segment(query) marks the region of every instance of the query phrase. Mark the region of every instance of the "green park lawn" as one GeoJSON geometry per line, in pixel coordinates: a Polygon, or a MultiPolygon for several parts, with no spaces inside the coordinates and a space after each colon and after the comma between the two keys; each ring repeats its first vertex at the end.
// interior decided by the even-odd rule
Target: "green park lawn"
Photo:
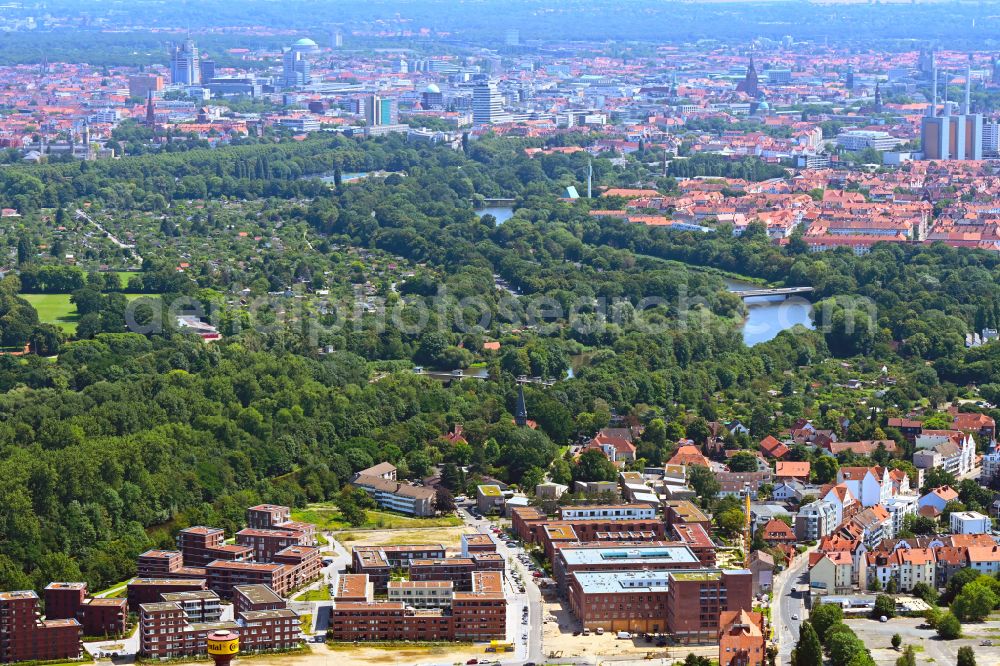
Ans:
{"type": "MultiPolygon", "coordinates": [[[[67,334],[75,334],[79,318],[75,305],[70,302],[71,294],[19,294],[35,308],[41,322],[59,326],[67,334]]],[[[147,294],[124,294],[130,302],[147,294]]]]}
{"type": "Polygon", "coordinates": [[[332,503],[316,503],[307,505],[305,509],[292,511],[292,520],[314,524],[322,531],[333,531],[349,529],[403,529],[449,527],[455,527],[463,524],[460,518],[454,515],[449,515],[432,518],[414,518],[390,512],[371,510],[366,510],[366,520],[364,524],[356,527],[350,525],[332,503]]]}
{"type": "Polygon", "coordinates": [[[324,584],[320,586],[320,588],[307,591],[296,599],[298,601],[327,601],[331,599],[330,591],[328,586],[324,584]]]}

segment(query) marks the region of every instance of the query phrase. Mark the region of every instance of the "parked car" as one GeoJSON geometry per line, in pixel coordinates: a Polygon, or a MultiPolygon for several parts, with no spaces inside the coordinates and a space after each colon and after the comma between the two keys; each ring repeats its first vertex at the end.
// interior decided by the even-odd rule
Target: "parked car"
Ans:
{"type": "Polygon", "coordinates": [[[476,658],[472,658],[467,661],[466,664],[470,665],[474,665],[479,663],[477,659],[476,658]]]}
{"type": "Polygon", "coordinates": [[[604,630],[602,627],[598,627],[597,629],[596,627],[595,633],[598,635],[602,635],[604,634],[604,630]]]}
{"type": "Polygon", "coordinates": [[[631,632],[623,631],[619,631],[617,634],[617,638],[620,639],[631,639],[632,637],[633,636],[629,633],[631,632]]]}

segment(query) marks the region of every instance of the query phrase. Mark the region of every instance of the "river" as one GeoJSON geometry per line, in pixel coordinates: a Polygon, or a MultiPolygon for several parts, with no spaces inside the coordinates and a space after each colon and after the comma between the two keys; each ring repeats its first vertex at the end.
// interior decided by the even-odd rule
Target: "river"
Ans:
{"type": "MultiPolygon", "coordinates": [[[[786,297],[760,297],[745,299],[748,313],[742,329],[745,344],[751,346],[771,340],[781,332],[799,324],[809,329],[815,328],[812,319],[813,306],[811,302],[800,296],[786,297]]],[[[750,289],[759,289],[760,285],[737,280],[725,279],[726,286],[729,291],[734,292],[750,289]]]]}

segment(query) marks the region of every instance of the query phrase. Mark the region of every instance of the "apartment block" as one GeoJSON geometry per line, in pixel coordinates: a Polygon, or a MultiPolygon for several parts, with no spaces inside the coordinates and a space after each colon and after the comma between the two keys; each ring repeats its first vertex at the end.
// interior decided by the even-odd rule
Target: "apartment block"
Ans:
{"type": "Polygon", "coordinates": [[[799,542],[812,541],[818,541],[833,532],[837,525],[836,521],[837,517],[836,507],[832,504],[818,499],[800,508],[795,518],[795,537],[799,542]]]}
{"type": "Polygon", "coordinates": [[[476,568],[476,564],[472,558],[446,558],[435,560],[415,560],[410,564],[409,573],[410,581],[450,581],[455,585],[454,589],[460,591],[471,591],[472,575],[476,568]]]}
{"type": "Polygon", "coordinates": [[[501,574],[495,572],[477,572],[472,575],[469,592],[454,592],[450,608],[418,609],[399,601],[358,602],[354,601],[336,601],[331,611],[329,635],[332,639],[345,641],[426,640],[456,640],[479,641],[501,639],[506,636],[506,602],[503,594],[501,574]]]}
{"type": "Polygon", "coordinates": [[[436,493],[433,489],[420,486],[415,486],[404,484],[378,476],[357,475],[351,484],[363,490],[371,496],[379,506],[410,515],[424,517],[433,516],[436,510],[435,505],[436,493]]]}
{"type": "Polygon", "coordinates": [[[270,504],[261,504],[247,509],[247,524],[250,529],[277,529],[281,525],[291,521],[291,512],[290,507],[270,504]]]}
{"type": "Polygon", "coordinates": [[[192,623],[216,622],[220,620],[222,611],[219,595],[212,590],[194,590],[192,591],[165,593],[161,595],[163,601],[177,604],[183,611],[187,620],[192,623]]]}
{"type": "Polygon", "coordinates": [[[273,563],[233,562],[218,560],[210,563],[206,566],[208,587],[218,593],[223,599],[231,599],[234,587],[244,585],[266,585],[283,597],[291,588],[292,568],[288,565],[273,563]]]}
{"type": "Polygon", "coordinates": [[[389,581],[387,595],[389,601],[402,603],[407,606],[420,609],[427,608],[450,608],[455,591],[453,582],[449,580],[412,580],[408,581],[389,581]]]}
{"type": "Polygon", "coordinates": [[[236,562],[245,562],[253,559],[253,550],[245,545],[232,545],[224,543],[224,533],[222,529],[202,526],[197,526],[183,529],[178,533],[177,540],[178,547],[183,556],[184,564],[189,567],[203,567],[211,562],[221,560],[236,562]]]}
{"type": "Polygon", "coordinates": [[[429,559],[433,560],[444,559],[446,552],[444,546],[437,544],[423,546],[413,546],[405,545],[389,547],[376,547],[366,546],[354,547],[352,551],[352,571],[356,574],[366,574],[376,593],[385,594],[392,569],[408,569],[412,561],[429,559]]]}
{"type": "Polygon", "coordinates": [[[303,545],[300,540],[300,533],[295,531],[276,529],[261,529],[247,528],[236,533],[237,544],[251,549],[255,560],[259,562],[271,562],[275,553],[291,546],[303,545]]]}
{"type": "Polygon", "coordinates": [[[107,636],[111,637],[124,635],[127,629],[128,611],[127,598],[86,598],[79,610],[77,618],[81,624],[84,636],[107,636]]]}
{"type": "Polygon", "coordinates": [[[240,645],[241,651],[254,652],[289,649],[299,646],[302,639],[299,615],[289,608],[279,608],[270,610],[246,611],[238,614],[240,645]]]}
{"type": "MultiPolygon", "coordinates": [[[[140,654],[147,658],[165,659],[203,655],[206,651],[208,634],[221,629],[232,631],[239,635],[241,652],[246,653],[287,649],[299,646],[301,639],[301,630],[298,615],[286,607],[285,602],[273,592],[261,586],[241,586],[234,590],[234,605],[238,604],[235,621],[220,621],[214,611],[211,593],[200,598],[196,595],[170,595],[174,600],[140,605],[139,617],[140,654]],[[254,610],[258,606],[269,606],[254,610]]],[[[214,604],[218,605],[218,597],[214,596],[214,604]]]]}
{"type": "Polygon", "coordinates": [[[456,592],[453,598],[451,611],[453,639],[460,641],[482,641],[506,638],[506,601],[503,591],[502,575],[496,572],[480,571],[472,574],[472,590],[465,592],[456,592]]]}
{"type": "Polygon", "coordinates": [[[340,574],[337,581],[336,588],[334,592],[334,600],[337,602],[369,602],[373,600],[374,594],[373,585],[369,582],[369,578],[367,574],[340,574]]]}
{"type": "Polygon", "coordinates": [[[295,545],[286,548],[274,554],[271,559],[272,563],[285,565],[290,567],[289,576],[289,583],[290,589],[295,589],[321,576],[322,568],[322,559],[318,548],[314,546],[295,545]]]}
{"type": "Polygon", "coordinates": [[[41,661],[75,659],[79,657],[81,650],[82,627],[76,618],[40,620],[39,597],[33,590],[22,591],[0,592],[0,662],[5,663],[24,661],[41,661]]]}
{"type": "Polygon", "coordinates": [[[669,571],[613,571],[601,572],[579,571],[570,574],[567,588],[570,608],[585,628],[592,630],[602,628],[607,631],[624,631],[644,633],[662,633],[667,631],[666,617],[669,571]]]}
{"type": "Polygon", "coordinates": [[[468,557],[473,553],[492,552],[496,552],[496,544],[491,535],[475,533],[477,534],[465,534],[461,535],[461,556],[468,557]]]}
{"type": "Polygon", "coordinates": [[[280,609],[286,607],[285,601],[266,585],[239,585],[233,587],[233,599],[234,613],[237,617],[241,612],[272,610],[280,609]]]}
{"type": "Polygon", "coordinates": [[[45,617],[51,620],[76,618],[79,611],[87,595],[87,584],[83,582],[52,582],[44,589],[45,617]]]}
{"type": "Polygon", "coordinates": [[[203,579],[151,579],[135,578],[127,584],[127,597],[129,610],[136,613],[142,604],[156,603],[162,601],[162,594],[166,593],[191,591],[208,589],[207,581],[203,579]]]}
{"type": "Polygon", "coordinates": [[[667,528],[669,528],[676,524],[698,524],[702,526],[709,535],[712,531],[712,525],[710,520],[699,508],[689,501],[685,500],[669,500],[664,503],[664,520],[667,528]]]}
{"type": "Polygon", "coordinates": [[[587,506],[577,507],[561,507],[560,512],[560,520],[586,520],[590,519],[605,520],[654,520],[657,516],[657,508],[646,504],[637,504],[629,505],[623,504],[621,505],[587,506]]]}
{"type": "Polygon", "coordinates": [[[183,567],[183,554],[179,551],[149,550],[138,556],[137,563],[137,575],[144,578],[171,577],[173,572],[183,567]]]}

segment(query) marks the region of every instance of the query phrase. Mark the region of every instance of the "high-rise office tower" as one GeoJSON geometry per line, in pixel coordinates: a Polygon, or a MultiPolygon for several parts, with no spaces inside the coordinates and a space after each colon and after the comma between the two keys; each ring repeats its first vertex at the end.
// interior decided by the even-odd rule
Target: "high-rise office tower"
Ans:
{"type": "Polygon", "coordinates": [[[216,65],[215,61],[211,59],[201,58],[199,64],[200,78],[202,83],[207,82],[216,77],[216,65]]]}
{"type": "Polygon", "coordinates": [[[170,66],[172,83],[186,85],[198,85],[201,81],[200,61],[198,49],[194,41],[189,38],[183,44],[174,46],[171,52],[170,66]]]}
{"type": "Polygon", "coordinates": [[[302,51],[293,48],[287,49],[283,52],[283,79],[285,87],[294,87],[308,85],[311,81],[311,66],[309,61],[302,51]]]}
{"type": "Polygon", "coordinates": [[[363,115],[367,126],[371,127],[397,124],[398,120],[398,106],[395,99],[381,97],[377,95],[369,95],[358,100],[357,102],[359,115],[363,115]]]}
{"type": "Polygon", "coordinates": [[[335,28],[332,32],[332,45],[334,49],[339,49],[343,47],[343,34],[340,28],[335,28]]]}
{"type": "Polygon", "coordinates": [[[481,81],[474,86],[473,93],[473,123],[479,125],[497,123],[503,114],[503,105],[501,95],[494,81],[481,81]]]}

